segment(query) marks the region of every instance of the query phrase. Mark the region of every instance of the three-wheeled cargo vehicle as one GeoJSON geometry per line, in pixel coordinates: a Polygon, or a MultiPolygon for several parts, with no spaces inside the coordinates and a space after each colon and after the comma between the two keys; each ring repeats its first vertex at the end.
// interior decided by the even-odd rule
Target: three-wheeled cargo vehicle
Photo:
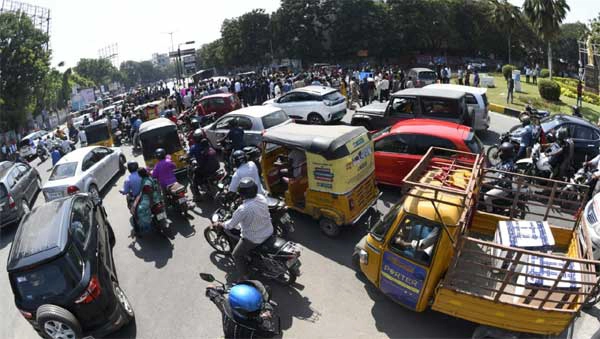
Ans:
{"type": "Polygon", "coordinates": [[[139,129],[139,136],[142,149],[142,153],[147,166],[154,167],[157,161],[155,154],[156,149],[163,148],[177,167],[176,171],[186,170],[188,164],[182,159],[186,154],[178,132],[177,125],[168,119],[164,118],[158,118],[153,120],[147,121],[142,124],[139,129]]]}
{"type": "Polygon", "coordinates": [[[322,230],[328,236],[337,236],[341,230],[341,226],[356,224],[367,212],[375,210],[371,207],[376,203],[379,192],[375,182],[373,146],[367,131],[362,127],[340,126],[323,126],[291,124],[270,128],[263,133],[262,174],[268,190],[274,196],[283,197],[290,208],[318,219],[322,230]]]}
{"type": "Polygon", "coordinates": [[[356,246],[353,258],[361,273],[386,295],[401,305],[418,312],[423,311],[429,306],[434,310],[496,329],[545,335],[562,333],[584,305],[594,299],[598,292],[599,282],[596,267],[600,262],[592,260],[592,247],[586,230],[579,223],[586,190],[583,186],[581,195],[573,199],[564,199],[562,192],[567,183],[484,168],[482,155],[431,148],[405,179],[405,194],[356,246]],[[524,213],[516,208],[524,203],[527,207],[524,213]]]}

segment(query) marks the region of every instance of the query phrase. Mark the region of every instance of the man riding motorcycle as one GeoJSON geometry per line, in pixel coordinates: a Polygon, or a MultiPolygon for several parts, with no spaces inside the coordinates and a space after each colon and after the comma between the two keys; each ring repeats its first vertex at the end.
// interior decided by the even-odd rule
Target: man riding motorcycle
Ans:
{"type": "Polygon", "coordinates": [[[240,240],[237,244],[232,253],[239,276],[243,280],[247,280],[248,269],[246,259],[247,254],[253,249],[259,246],[272,236],[274,229],[271,220],[267,201],[264,195],[258,193],[258,186],[252,178],[245,177],[240,180],[238,192],[243,200],[242,204],[234,212],[231,219],[224,223],[219,222],[213,225],[216,227],[223,227],[227,230],[235,228],[239,225],[241,229],[240,240]]]}
{"type": "Polygon", "coordinates": [[[556,140],[546,152],[546,154],[549,158],[548,162],[553,168],[552,178],[559,177],[557,178],[562,178],[566,176],[572,155],[573,142],[568,137],[568,130],[563,127],[556,132],[556,140]]]}
{"type": "Polygon", "coordinates": [[[523,132],[521,135],[519,149],[517,154],[516,159],[517,160],[521,159],[527,156],[527,149],[533,145],[533,130],[529,116],[524,116],[522,119],[523,132]]]}
{"type": "MultiPolygon", "coordinates": [[[[512,183],[510,179],[509,174],[505,174],[494,183],[494,186],[499,188],[494,188],[488,191],[484,196],[484,202],[487,212],[493,212],[493,202],[497,199],[506,197],[512,189],[512,183]]],[[[513,149],[514,151],[514,146],[509,142],[505,142],[500,145],[499,152],[500,163],[497,164],[495,168],[502,171],[510,173],[514,173],[515,171],[513,149]]]]}
{"type": "MultiPolygon", "coordinates": [[[[196,142],[194,136],[196,132],[200,127],[200,120],[195,116],[194,116],[190,118],[189,123],[189,131],[186,138],[190,147],[194,145],[196,142]]],[[[202,130],[199,131],[202,133],[202,130]]]]}
{"type": "Polygon", "coordinates": [[[590,189],[592,189],[593,190],[591,195],[589,195],[590,198],[594,197],[600,190],[600,154],[588,161],[583,163],[583,167],[588,166],[592,167],[593,170],[592,179],[590,183],[590,189]]]}
{"type": "Polygon", "coordinates": [[[233,192],[237,192],[238,188],[238,184],[240,183],[242,178],[246,178],[247,177],[252,178],[254,182],[258,185],[259,189],[259,193],[265,196],[267,194],[261,183],[258,168],[253,161],[248,161],[247,156],[244,151],[240,150],[236,150],[231,156],[234,168],[237,168],[234,174],[233,174],[229,188],[229,191],[233,192]]]}
{"type": "Polygon", "coordinates": [[[230,123],[230,130],[227,135],[226,138],[232,142],[233,149],[234,151],[238,150],[242,150],[244,146],[244,130],[240,127],[239,126],[237,119],[233,119],[230,123]]]}
{"type": "Polygon", "coordinates": [[[248,280],[235,285],[229,291],[226,299],[223,294],[225,293],[222,287],[209,286],[206,292],[206,296],[215,304],[222,314],[222,322],[225,338],[239,339],[246,338],[262,338],[271,337],[275,334],[269,329],[265,329],[263,325],[264,321],[271,318],[273,314],[271,306],[263,297],[266,293],[266,289],[263,284],[256,280],[248,280]]]}
{"type": "Polygon", "coordinates": [[[121,194],[126,195],[127,204],[128,208],[131,208],[131,205],[135,199],[140,193],[142,188],[142,179],[138,172],[139,167],[138,163],[134,161],[129,161],[127,165],[128,172],[130,173],[124,183],[123,188],[120,192],[121,194]]]}
{"type": "Polygon", "coordinates": [[[197,165],[195,169],[194,180],[192,187],[192,192],[194,196],[194,199],[199,199],[199,193],[198,188],[203,182],[203,181],[215,175],[220,167],[219,160],[216,151],[210,146],[209,141],[205,138],[201,129],[197,129],[193,134],[193,138],[195,142],[191,147],[188,156],[193,157],[196,161],[197,165]]]}
{"type": "Polygon", "coordinates": [[[163,190],[165,190],[171,185],[177,182],[175,174],[176,165],[171,161],[170,156],[168,159],[165,149],[161,148],[155,149],[155,155],[158,160],[152,172],[152,177],[156,179],[163,190]]]}

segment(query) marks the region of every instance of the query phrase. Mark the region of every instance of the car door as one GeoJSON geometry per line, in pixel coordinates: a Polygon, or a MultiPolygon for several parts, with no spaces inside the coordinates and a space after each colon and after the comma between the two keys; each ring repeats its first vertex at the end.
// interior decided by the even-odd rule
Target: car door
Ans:
{"type": "Polygon", "coordinates": [[[93,150],[98,160],[98,171],[102,172],[101,176],[103,179],[102,183],[99,184],[103,187],[111,180],[114,175],[118,170],[118,162],[115,166],[112,156],[113,151],[110,149],[104,147],[100,147],[93,150]]]}
{"type": "Polygon", "coordinates": [[[244,130],[244,145],[259,145],[262,139],[262,130],[259,124],[255,123],[248,117],[242,116],[238,116],[236,120],[237,120],[238,126],[244,130]]]}
{"type": "Polygon", "coordinates": [[[302,118],[299,114],[299,110],[297,108],[297,102],[300,98],[297,92],[291,92],[284,95],[275,101],[275,106],[282,108],[286,114],[294,119],[302,118]]]}
{"type": "Polygon", "coordinates": [[[237,115],[228,115],[222,117],[215,122],[211,127],[209,131],[208,136],[211,142],[214,146],[220,141],[224,139],[227,135],[229,133],[231,121],[237,118],[237,115]]]}
{"type": "Polygon", "coordinates": [[[228,112],[226,105],[225,98],[221,97],[216,97],[211,99],[211,103],[212,111],[217,113],[219,116],[224,114],[228,112]]]}
{"type": "Polygon", "coordinates": [[[30,166],[26,164],[20,163],[16,165],[16,166],[19,171],[21,176],[19,180],[23,182],[24,192],[25,198],[29,202],[31,202],[37,190],[37,182],[34,174],[30,166]]]}
{"type": "Polygon", "coordinates": [[[105,181],[105,176],[104,171],[102,171],[100,167],[100,163],[101,157],[93,150],[84,156],[82,163],[82,170],[85,176],[94,178],[96,182],[99,189],[102,188],[105,181]]]}
{"type": "Polygon", "coordinates": [[[587,157],[588,160],[593,158],[598,154],[600,145],[600,137],[596,131],[588,126],[573,124],[570,129],[570,134],[574,142],[575,149],[574,160],[578,162],[581,162],[587,157]]]}
{"type": "Polygon", "coordinates": [[[413,157],[409,155],[409,148],[412,141],[410,135],[390,133],[381,137],[375,141],[374,146],[375,167],[376,179],[379,183],[383,183],[397,186],[401,185],[405,174],[409,172],[404,169],[407,159],[413,157]]]}
{"type": "Polygon", "coordinates": [[[377,126],[380,128],[393,125],[400,121],[414,118],[418,112],[418,103],[417,98],[413,97],[394,97],[390,102],[385,113],[384,124],[383,126],[377,126]]]}

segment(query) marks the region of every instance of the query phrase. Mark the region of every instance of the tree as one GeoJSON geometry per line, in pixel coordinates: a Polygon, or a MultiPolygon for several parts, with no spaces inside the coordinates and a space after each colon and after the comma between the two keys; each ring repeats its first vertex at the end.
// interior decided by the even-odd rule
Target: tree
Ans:
{"type": "Polygon", "coordinates": [[[225,63],[223,53],[223,48],[222,39],[218,39],[210,43],[202,45],[200,49],[197,52],[197,59],[199,60],[198,64],[200,68],[221,68],[225,66],[225,63]]]}
{"type": "Polygon", "coordinates": [[[26,119],[26,113],[33,110],[36,104],[35,95],[42,92],[42,88],[49,65],[50,52],[45,48],[49,38],[44,32],[35,28],[29,18],[24,13],[1,13],[0,19],[0,121],[4,123],[0,128],[12,129],[22,125],[26,119]]]}
{"type": "Polygon", "coordinates": [[[74,69],[79,74],[93,81],[96,86],[107,85],[117,77],[117,70],[108,59],[87,59],[83,58],[85,59],[80,59],[74,69]]]}
{"type": "Polygon", "coordinates": [[[511,51],[512,47],[511,40],[514,31],[522,22],[521,17],[522,13],[518,7],[513,5],[506,0],[490,0],[491,5],[489,13],[491,22],[495,24],[502,32],[506,34],[508,41],[508,64],[512,64],[511,51]]]}
{"type": "Polygon", "coordinates": [[[525,14],[531,23],[534,29],[541,39],[547,44],[548,50],[548,66],[550,79],[552,76],[552,51],[551,44],[552,40],[556,38],[560,32],[560,25],[565,18],[567,13],[570,9],[565,0],[524,0],[523,9],[525,14]]]}
{"type": "Polygon", "coordinates": [[[270,19],[269,15],[265,13],[263,9],[255,9],[250,12],[246,13],[239,17],[231,19],[224,20],[221,30],[223,58],[227,64],[239,66],[265,63],[270,55],[271,29],[270,19]]]}
{"type": "Polygon", "coordinates": [[[589,31],[588,27],[584,24],[580,22],[570,23],[561,25],[560,32],[554,45],[555,55],[556,57],[564,60],[570,64],[576,65],[579,59],[579,47],[578,42],[584,39],[588,35],[589,31]]]}

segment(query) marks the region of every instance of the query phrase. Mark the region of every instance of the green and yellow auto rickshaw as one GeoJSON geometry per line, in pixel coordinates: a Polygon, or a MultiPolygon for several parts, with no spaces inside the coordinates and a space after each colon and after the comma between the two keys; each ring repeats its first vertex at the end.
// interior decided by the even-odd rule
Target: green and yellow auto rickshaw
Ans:
{"type": "Polygon", "coordinates": [[[87,146],[98,146],[113,147],[113,139],[109,125],[109,121],[105,119],[101,119],[90,124],[84,127],[85,132],[87,141],[87,146]]]}
{"type": "Polygon", "coordinates": [[[139,137],[142,149],[143,156],[147,166],[152,167],[156,164],[157,160],[154,154],[156,149],[161,148],[165,149],[167,154],[171,156],[171,159],[177,167],[176,171],[186,170],[188,164],[180,159],[187,154],[182,145],[177,128],[176,124],[165,118],[158,118],[153,120],[147,121],[142,124],[139,129],[139,137]]]}

